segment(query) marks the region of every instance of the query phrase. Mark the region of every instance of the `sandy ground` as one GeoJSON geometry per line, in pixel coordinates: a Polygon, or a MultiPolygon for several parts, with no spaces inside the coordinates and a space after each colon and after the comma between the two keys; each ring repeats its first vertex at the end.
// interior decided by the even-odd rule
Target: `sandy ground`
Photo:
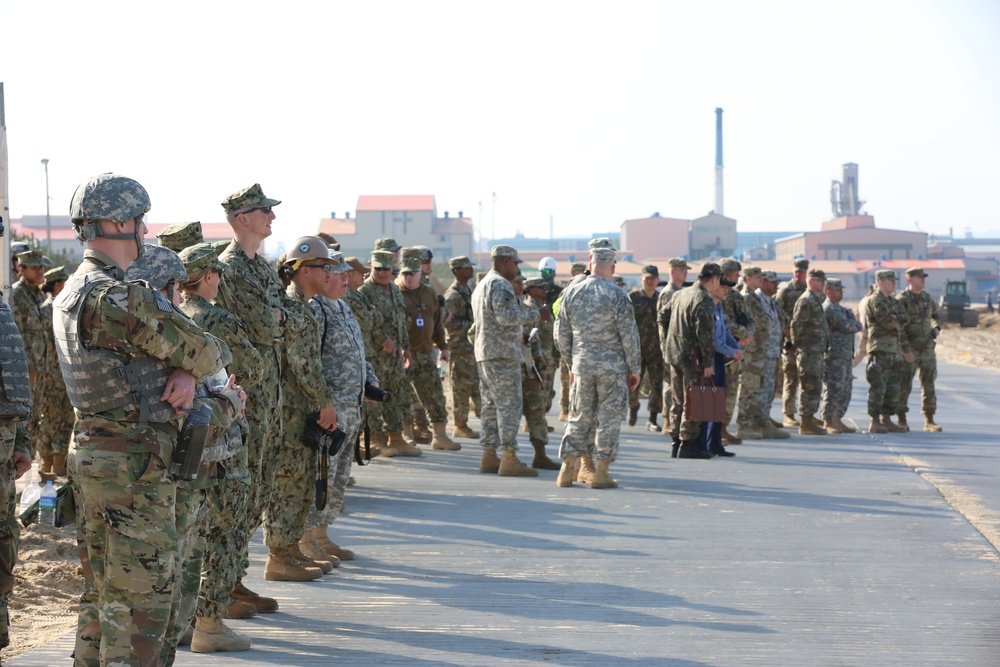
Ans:
{"type": "Polygon", "coordinates": [[[33,525],[22,529],[18,564],[15,570],[17,583],[9,604],[11,646],[3,650],[3,658],[9,659],[42,645],[64,634],[76,626],[77,604],[83,590],[83,583],[73,527],[49,528],[33,525]]]}
{"type": "MultiPolygon", "coordinates": [[[[22,530],[19,565],[16,569],[17,584],[10,603],[11,629],[11,646],[3,651],[3,657],[9,659],[49,642],[74,628],[76,623],[77,602],[82,592],[82,579],[80,575],[74,534],[71,528],[53,529],[33,525],[22,530]]],[[[982,313],[979,327],[972,329],[950,325],[942,330],[937,347],[938,357],[943,360],[1000,370],[1000,315],[982,313]]],[[[449,401],[451,391],[446,391],[449,401]]]]}

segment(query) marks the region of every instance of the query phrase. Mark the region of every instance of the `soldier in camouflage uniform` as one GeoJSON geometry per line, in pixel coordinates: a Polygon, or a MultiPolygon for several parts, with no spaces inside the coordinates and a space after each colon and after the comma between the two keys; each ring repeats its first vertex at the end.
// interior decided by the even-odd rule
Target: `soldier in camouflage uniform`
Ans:
{"type": "MultiPolygon", "coordinates": [[[[286,294],[275,270],[261,252],[264,239],[271,235],[271,223],[276,217],[272,209],[281,202],[267,197],[258,183],[227,196],[222,205],[235,237],[219,256],[227,267],[222,276],[215,305],[233,314],[247,327],[249,339],[260,355],[263,363],[260,384],[256,387],[246,415],[248,429],[246,449],[251,480],[249,488],[245,529],[250,539],[261,524],[269,496],[274,484],[275,464],[274,450],[283,439],[282,411],[281,362],[284,339],[284,326],[287,320],[286,294]]],[[[277,602],[271,598],[263,598],[243,585],[242,577],[248,566],[248,554],[244,553],[242,571],[232,592],[234,598],[254,605],[258,612],[268,612],[277,610],[277,602]]]]}
{"type": "MultiPolygon", "coordinates": [[[[766,354],[770,341],[768,328],[769,319],[764,305],[756,292],[763,280],[763,273],[758,266],[744,266],[741,271],[744,290],[740,295],[749,314],[754,334],[752,338],[743,348],[743,358],[740,363],[737,422],[738,426],[736,437],[741,440],[748,439],[761,439],[764,435],[764,417],[762,413],[761,398],[762,379],[767,358],[766,354]]],[[[727,395],[729,381],[727,368],[727,395]]]]}
{"type": "Polygon", "coordinates": [[[44,480],[66,477],[66,454],[72,435],[73,424],[75,416],[67,395],[55,348],[55,342],[52,324],[53,315],[52,306],[53,299],[59,294],[69,276],[61,265],[46,271],[44,275],[45,282],[42,291],[47,297],[40,307],[43,320],[47,354],[46,358],[47,368],[44,374],[41,404],[35,408],[43,417],[37,426],[38,432],[37,438],[40,449],[48,445],[51,449],[51,467],[47,471],[44,462],[39,467],[39,473],[44,480]]]}
{"type": "Polygon", "coordinates": [[[780,280],[776,272],[768,271],[764,273],[761,285],[757,292],[768,318],[768,344],[766,350],[761,389],[761,409],[764,420],[762,431],[765,439],[786,439],[791,436],[782,429],[783,424],[772,419],[770,414],[775,395],[775,389],[780,368],[782,352],[784,348],[784,314],[775,298],[780,280]]]}
{"type": "Polygon", "coordinates": [[[141,218],[151,208],[147,192],[136,180],[104,173],[78,186],[69,209],[78,238],[88,244],[83,261],[53,305],[57,349],[68,393],[77,415],[69,463],[77,504],[78,539],[86,589],[81,599],[75,657],[77,665],[160,663],[174,609],[178,551],[176,484],[167,471],[184,420],[180,410],[191,408],[198,380],[222,369],[226,345],[197,327],[160,293],[139,285],[122,283],[123,269],[142,255],[145,226],[141,218]]]}
{"type": "Polygon", "coordinates": [[[179,253],[185,249],[204,242],[201,223],[197,221],[194,222],[172,224],[162,229],[156,236],[160,245],[179,253]]]}
{"type": "MultiPolygon", "coordinates": [[[[735,289],[727,290],[727,296],[721,304],[726,324],[743,349],[752,342],[754,335],[754,324],[752,315],[745,303],[742,293],[735,289]]],[[[744,360],[732,359],[726,365],[726,421],[723,426],[722,439],[725,444],[740,444],[741,440],[728,432],[728,426],[734,414],[741,378],[741,367],[744,360]]],[[[724,279],[736,286],[743,266],[733,258],[725,258],[720,263],[724,279]]]]}
{"type": "MultiPolygon", "coordinates": [[[[205,542],[196,614],[195,632],[191,642],[193,652],[244,650],[250,646],[249,638],[234,632],[222,622],[224,618],[248,618],[256,613],[255,606],[232,598],[230,594],[238,578],[249,536],[246,531],[248,490],[250,482],[247,450],[244,446],[217,464],[216,484],[208,488],[204,521],[205,542]]],[[[260,382],[263,363],[260,355],[249,339],[248,329],[237,317],[213,304],[226,265],[219,260],[211,244],[199,243],[180,252],[189,279],[180,286],[184,297],[180,309],[197,324],[227,344],[232,358],[226,370],[236,376],[244,390],[253,392],[260,382]]],[[[247,425],[244,417],[239,420],[240,439],[246,443],[247,425]]]]}
{"type": "Polygon", "coordinates": [[[799,435],[825,435],[826,431],[814,415],[819,408],[823,387],[824,360],[829,348],[829,330],[823,306],[826,277],[824,271],[817,269],[810,269],[808,273],[807,291],[800,296],[795,305],[791,324],[792,342],[796,350],[796,364],[801,392],[800,403],[800,417],[799,435]]]}
{"type": "Polygon", "coordinates": [[[861,329],[861,324],[855,317],[852,311],[839,304],[844,296],[841,279],[829,278],[826,285],[826,301],[822,304],[829,330],[830,346],[825,358],[823,398],[821,408],[825,429],[829,434],[850,433],[856,431],[841,421],[848,408],[852,392],[853,378],[852,372],[855,340],[856,335],[861,329]]]}
{"type": "Polygon", "coordinates": [[[39,437],[42,430],[44,395],[49,368],[46,329],[52,326],[40,309],[46,297],[41,290],[45,270],[42,253],[36,250],[30,250],[17,255],[21,277],[12,287],[11,303],[15,320],[24,340],[34,407],[32,418],[27,425],[32,451],[36,450],[42,459],[40,471],[46,474],[52,473],[53,459],[53,449],[51,444],[39,437]]]}
{"type": "Polygon", "coordinates": [[[933,421],[937,408],[935,386],[937,368],[935,348],[937,336],[941,329],[936,305],[933,299],[925,290],[926,273],[921,268],[911,268],[906,271],[908,287],[896,297],[908,315],[904,336],[906,344],[901,351],[911,353],[915,360],[903,364],[900,387],[899,406],[897,411],[899,424],[908,428],[906,414],[914,377],[918,371],[922,392],[921,408],[925,418],[924,431],[939,432],[943,429],[933,421]]]}
{"type": "MultiPolygon", "coordinates": [[[[641,375],[645,376],[649,386],[648,410],[649,414],[647,430],[660,433],[661,428],[657,422],[657,415],[662,412],[663,375],[663,359],[660,343],[657,314],[659,273],[656,265],[648,265],[642,269],[642,288],[630,290],[628,295],[633,307],[635,320],[639,331],[641,350],[641,375]]],[[[636,423],[639,406],[639,390],[629,392],[629,422],[630,427],[636,423]]]]}
{"type": "Polygon", "coordinates": [[[518,274],[518,265],[522,261],[515,248],[499,244],[491,249],[491,269],[475,288],[472,297],[475,326],[475,354],[478,365],[483,402],[482,415],[482,440],[483,453],[480,465],[480,473],[498,473],[502,476],[537,476],[537,471],[523,464],[517,457],[517,435],[523,403],[521,388],[521,367],[523,355],[524,326],[531,328],[538,320],[538,312],[522,309],[515,296],[510,281],[518,274]],[[497,455],[498,447],[502,452],[502,461],[497,455]]]}
{"type": "MultiPolygon", "coordinates": [[[[371,267],[363,264],[357,257],[348,257],[345,262],[353,268],[348,273],[348,290],[342,300],[351,310],[360,328],[365,349],[366,361],[374,365],[381,347],[375,341],[374,332],[382,328],[382,316],[359,290],[371,272],[371,267]]],[[[363,436],[366,425],[369,425],[369,438],[372,431],[378,431],[376,424],[381,425],[381,415],[377,402],[364,401],[361,408],[362,425],[359,427],[363,436]]],[[[380,451],[377,442],[371,451],[373,457],[384,453],[395,454],[395,450],[380,451]]]]}
{"type": "Polygon", "coordinates": [[[899,384],[903,371],[903,362],[912,363],[916,357],[907,350],[905,328],[910,317],[901,302],[891,297],[896,285],[896,274],[890,270],[881,270],[876,273],[878,289],[866,304],[865,318],[868,331],[866,378],[869,382],[868,413],[871,417],[869,433],[906,432],[905,428],[898,426],[891,421],[891,415],[899,411],[899,384]]]}
{"type": "Polygon", "coordinates": [[[284,437],[276,453],[274,486],[267,505],[264,534],[269,553],[265,567],[265,579],[275,581],[306,581],[318,578],[339,564],[339,559],[314,548],[307,542],[305,554],[300,543],[304,535],[308,512],[315,501],[316,459],[302,442],[308,420],[312,419],[324,429],[335,430],[338,420],[332,394],[325,380],[322,367],[317,361],[321,357],[318,321],[309,301],[324,290],[338,264],[329,258],[329,248],[324,240],[314,236],[304,236],[294,240],[281,271],[291,282],[286,291],[288,319],[285,325],[285,343],[283,347],[283,397],[282,414],[284,437]]]}
{"type": "Polygon", "coordinates": [[[432,449],[457,451],[462,447],[449,438],[446,432],[447,408],[441,380],[434,357],[434,347],[438,349],[442,361],[447,362],[451,356],[447,345],[441,307],[432,287],[421,280],[420,260],[410,257],[404,257],[401,269],[402,284],[400,288],[408,330],[412,360],[407,371],[407,377],[413,388],[414,392],[426,411],[433,431],[432,449]]]}
{"type": "Polygon", "coordinates": [[[322,369],[327,386],[333,397],[339,425],[346,435],[341,450],[328,460],[327,499],[323,509],[310,508],[303,542],[308,544],[310,550],[318,549],[339,560],[354,560],[354,551],[342,548],[330,540],[327,530],[343,509],[343,501],[350,475],[354,446],[362,426],[361,404],[366,385],[378,387],[379,381],[371,364],[366,357],[366,346],[363,333],[351,309],[342,299],[349,291],[350,273],[356,272],[339,251],[331,251],[330,257],[334,264],[332,278],[321,293],[309,301],[319,325],[322,369]]]}
{"type": "Polygon", "coordinates": [[[473,345],[468,336],[473,323],[473,316],[471,302],[472,289],[469,284],[474,268],[468,257],[459,256],[450,259],[449,264],[455,279],[445,292],[444,296],[446,309],[450,316],[445,318],[445,325],[448,346],[451,352],[448,371],[452,390],[452,407],[454,423],[453,437],[478,439],[481,435],[468,427],[469,404],[470,400],[480,406],[479,379],[473,345]]]}
{"type": "Polygon", "coordinates": [[[665,359],[670,366],[672,404],[670,418],[672,426],[677,429],[673,455],[680,458],[693,458],[706,459],[711,457],[699,441],[702,429],[702,423],[689,419],[685,388],[714,375],[715,339],[714,335],[716,318],[713,295],[721,294],[722,270],[718,264],[709,262],[702,265],[697,283],[678,292],[672,300],[671,311],[665,345],[665,359]]]}
{"type": "MultiPolygon", "coordinates": [[[[551,305],[555,303],[561,294],[563,287],[557,283],[557,266],[555,260],[550,257],[544,257],[539,264],[539,275],[542,280],[545,293],[543,297],[534,301],[541,307],[548,307],[551,314],[551,305]]],[[[546,355],[547,363],[551,364],[552,371],[543,374],[544,380],[544,392],[548,397],[545,406],[546,413],[551,407],[554,396],[555,368],[559,368],[561,381],[568,385],[568,367],[563,363],[558,346],[553,344],[550,353],[546,355]]],[[[568,410],[568,392],[564,392],[567,397],[567,401],[564,408],[561,401],[561,411],[568,410]]],[[[554,320],[549,324],[554,328],[554,320]]],[[[568,412],[566,417],[560,416],[564,420],[568,417],[568,412]]]]}
{"type": "Polygon", "coordinates": [[[799,382],[796,353],[791,338],[790,326],[796,301],[806,290],[806,276],[809,266],[808,260],[801,259],[794,262],[794,278],[780,287],[775,298],[783,317],[783,328],[785,341],[783,349],[782,361],[783,389],[782,395],[784,418],[783,425],[790,427],[796,427],[800,425],[795,418],[797,393],[799,389],[799,382]]]}
{"type": "Polygon", "coordinates": [[[20,528],[15,500],[16,490],[15,481],[32,467],[25,424],[31,413],[31,392],[24,344],[10,308],[0,292],[0,362],[4,371],[0,376],[0,396],[4,417],[0,422],[0,649],[9,646],[8,601],[16,583],[13,571],[16,563],[20,528]]]}
{"type": "Polygon", "coordinates": [[[571,486],[578,458],[588,455],[591,429],[596,432],[597,459],[595,472],[591,479],[591,488],[615,488],[619,484],[607,474],[609,466],[618,456],[620,424],[624,417],[629,391],[637,390],[640,380],[641,362],[640,339],[632,305],[627,295],[610,282],[616,262],[614,249],[601,248],[592,250],[589,277],[564,291],[555,330],[555,334],[570,366],[574,388],[569,421],[558,453],[564,462],[557,480],[558,487],[571,486]]]}
{"type": "Polygon", "coordinates": [[[670,419],[672,398],[670,377],[671,365],[667,362],[666,343],[674,295],[683,288],[690,267],[683,258],[674,258],[669,260],[670,270],[670,279],[667,284],[660,292],[657,302],[657,323],[661,355],[664,361],[662,405],[664,420],[662,432],[671,436],[675,454],[680,443],[679,436],[679,424],[672,423],[670,419]]]}
{"type": "Polygon", "coordinates": [[[386,446],[381,449],[383,455],[396,456],[419,456],[423,451],[412,442],[404,439],[402,433],[404,425],[408,418],[410,394],[405,375],[405,368],[411,363],[410,344],[404,306],[399,288],[392,282],[393,253],[383,250],[375,250],[371,256],[372,273],[358,290],[381,316],[381,324],[372,328],[372,336],[377,354],[371,361],[383,389],[389,393],[389,401],[378,405],[369,414],[369,425],[376,431],[383,433],[386,446]]]}
{"type": "Polygon", "coordinates": [[[554,321],[546,305],[547,284],[542,278],[525,279],[519,272],[512,284],[515,295],[526,309],[534,310],[539,313],[538,331],[530,343],[526,342],[522,351],[524,358],[522,366],[522,408],[530,440],[535,452],[531,465],[535,469],[558,470],[560,465],[548,457],[545,451],[548,440],[549,427],[545,416],[551,404],[552,394],[547,387],[547,370],[553,362],[551,358],[553,343],[554,321]],[[533,296],[525,295],[525,289],[533,296]]]}

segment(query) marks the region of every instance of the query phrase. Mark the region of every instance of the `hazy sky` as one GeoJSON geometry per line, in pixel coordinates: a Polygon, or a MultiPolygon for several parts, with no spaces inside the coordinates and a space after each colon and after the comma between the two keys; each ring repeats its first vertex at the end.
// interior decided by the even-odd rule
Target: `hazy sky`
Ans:
{"type": "Polygon", "coordinates": [[[845,162],[859,163],[861,196],[880,226],[938,232],[1000,233],[996,196],[1000,190],[1000,3],[994,0],[790,2],[429,2],[143,2],[4,2],[0,80],[5,83],[12,216],[44,213],[44,172],[40,160],[48,157],[53,212],[65,213],[75,185],[96,172],[114,171],[140,180],[152,194],[151,222],[222,221],[220,200],[236,189],[259,181],[268,195],[282,200],[274,234],[291,237],[313,230],[321,217],[353,211],[360,194],[435,194],[439,211],[471,215],[491,236],[494,191],[496,235],[548,236],[550,214],[558,236],[616,230],[623,220],[653,213],[690,219],[714,208],[714,108],[725,108],[725,212],[748,230],[811,230],[830,217],[829,190],[845,162]]]}

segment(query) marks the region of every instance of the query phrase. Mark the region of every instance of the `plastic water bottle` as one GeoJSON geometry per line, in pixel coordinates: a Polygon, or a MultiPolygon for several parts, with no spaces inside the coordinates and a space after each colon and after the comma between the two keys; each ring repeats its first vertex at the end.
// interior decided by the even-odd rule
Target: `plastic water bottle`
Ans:
{"type": "Polygon", "coordinates": [[[22,492],[19,508],[19,514],[23,513],[29,509],[40,497],[42,489],[38,483],[37,479],[33,476],[28,486],[22,492]]]}
{"type": "Polygon", "coordinates": [[[55,519],[57,499],[57,492],[51,480],[49,480],[42,489],[39,501],[39,524],[47,526],[55,526],[55,519]]]}

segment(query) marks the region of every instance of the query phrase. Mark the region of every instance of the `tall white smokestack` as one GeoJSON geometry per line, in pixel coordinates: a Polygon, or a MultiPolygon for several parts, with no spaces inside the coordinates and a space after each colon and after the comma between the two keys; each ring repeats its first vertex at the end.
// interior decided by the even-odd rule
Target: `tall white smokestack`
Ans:
{"type": "Polygon", "coordinates": [[[715,171],[715,214],[724,215],[723,191],[723,164],[722,131],[722,120],[723,108],[716,108],[716,148],[715,171]]]}

